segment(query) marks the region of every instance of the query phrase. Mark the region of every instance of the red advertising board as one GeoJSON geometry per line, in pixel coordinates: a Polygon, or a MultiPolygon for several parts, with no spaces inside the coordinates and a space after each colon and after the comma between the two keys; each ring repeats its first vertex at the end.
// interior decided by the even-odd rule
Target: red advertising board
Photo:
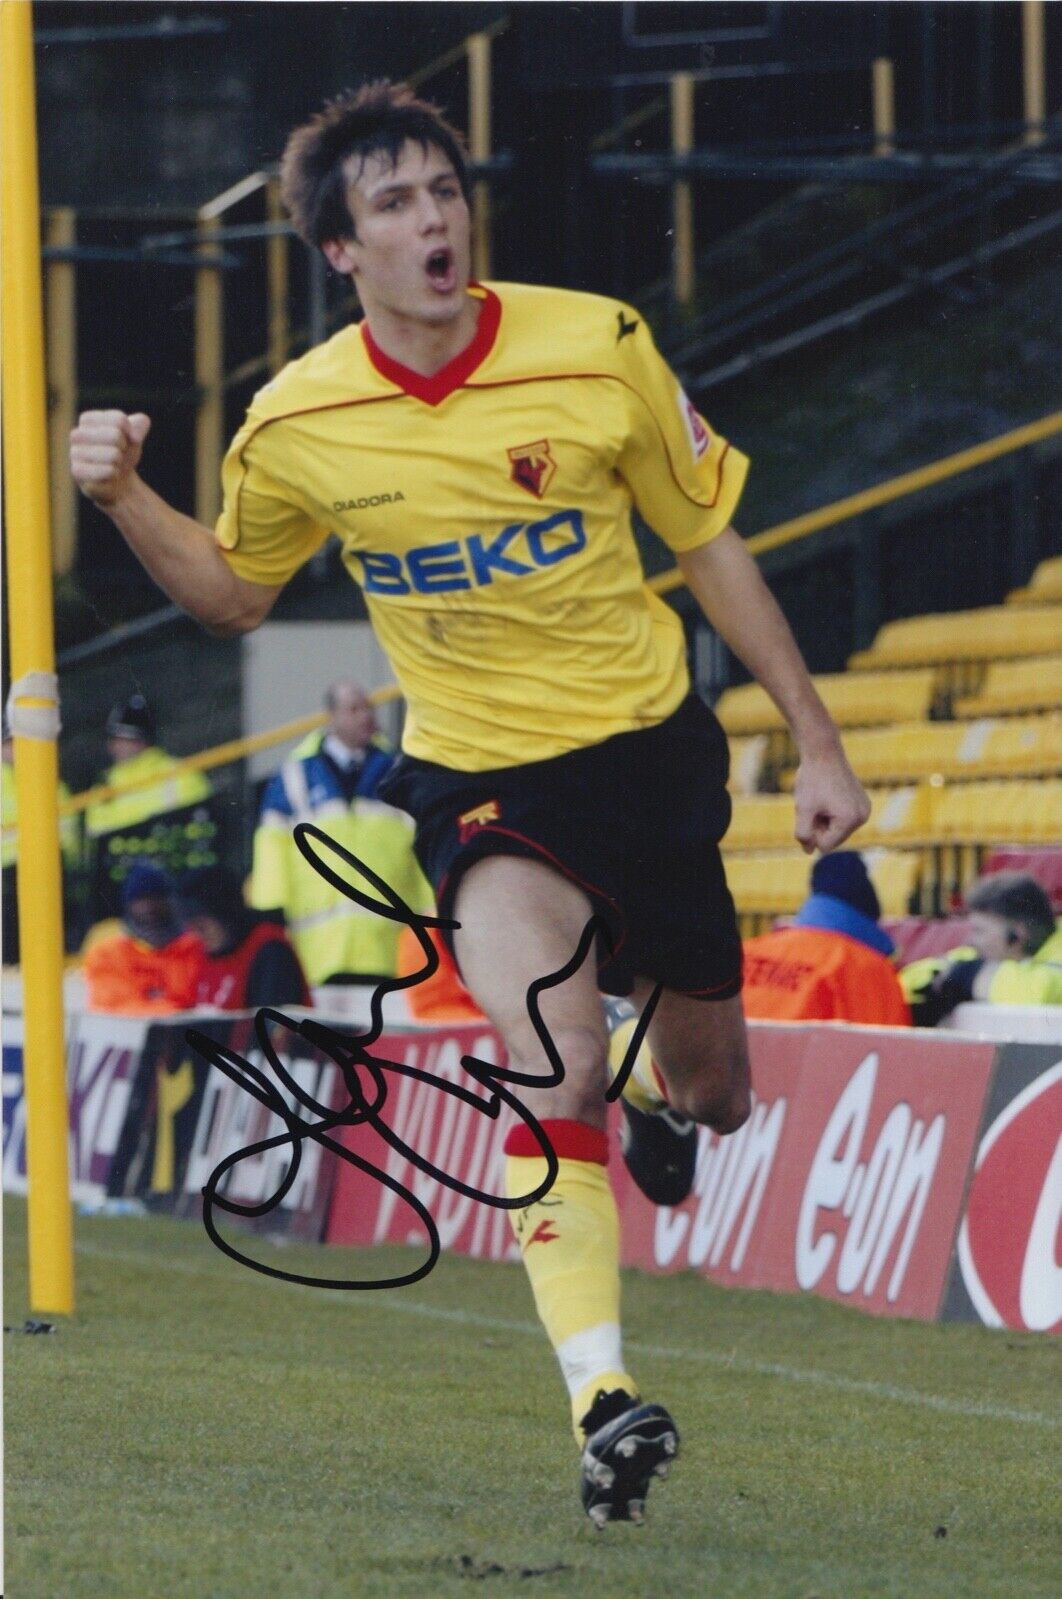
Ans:
{"type": "MultiPolygon", "coordinates": [[[[755,1105],[747,1126],[725,1140],[702,1130],[694,1193],[680,1208],[653,1207],[636,1190],[614,1148],[611,1175],[620,1208],[624,1263],[655,1271],[695,1269],[717,1281],[789,1291],[807,1288],[879,1313],[935,1318],[942,1298],[994,1054],[994,1046],[889,1030],[757,1025],[751,1030],[755,1105]]],[[[483,1191],[501,1193],[504,1139],[512,1117],[489,1118],[426,1084],[396,1077],[380,1117],[433,1167],[483,1191]]],[[[454,1191],[387,1144],[376,1131],[362,1127],[344,1134],[344,1143],[426,1205],[438,1228],[442,1247],[488,1259],[517,1259],[506,1213],[454,1191]]],[[[344,1163],[337,1179],[327,1235],[330,1243],[426,1243],[424,1225],[400,1194],[344,1163]]],[[[488,1060],[499,1059],[496,1034],[468,1027],[437,1034],[388,1035],[376,1051],[449,1083],[471,1086],[459,1062],[466,1051],[488,1060]]]]}
{"type": "MultiPolygon", "coordinates": [[[[406,1190],[428,1209],[438,1230],[441,1247],[485,1259],[519,1259],[506,1211],[455,1191],[394,1147],[374,1128],[366,1125],[341,1129],[336,1136],[349,1149],[383,1173],[397,1186],[388,1186],[345,1162],[339,1162],[326,1237],[329,1244],[362,1245],[386,1243],[427,1244],[427,1233],[423,1223],[397,1189],[406,1190]]],[[[379,1120],[436,1170],[484,1193],[503,1194],[504,1141],[514,1116],[504,1109],[495,1120],[437,1087],[385,1070],[387,1097],[379,1112],[379,1120]]],[[[371,1051],[373,1055],[429,1074],[441,1084],[477,1090],[460,1063],[466,1053],[496,1064],[501,1058],[501,1045],[495,1031],[484,1025],[455,1027],[431,1032],[388,1033],[371,1051]]]]}
{"type": "Polygon", "coordinates": [[[1062,1066],[1057,1048],[1005,1045],[1000,1051],[958,1241],[957,1261],[946,1304],[946,1314],[1027,1331],[1062,1331],[1062,1264],[1058,1258],[1062,1218],[1062,1066]]]}
{"type": "Polygon", "coordinates": [[[625,1261],[652,1270],[696,1269],[716,1281],[786,1291],[811,1290],[878,1313],[933,1319],[940,1306],[994,1054],[993,1045],[887,1030],[759,1025],[750,1028],[755,1100],[746,1126],[725,1140],[702,1130],[694,1193],[680,1208],[654,1208],[640,1197],[624,1171],[612,1168],[622,1214],[625,1261]]]}

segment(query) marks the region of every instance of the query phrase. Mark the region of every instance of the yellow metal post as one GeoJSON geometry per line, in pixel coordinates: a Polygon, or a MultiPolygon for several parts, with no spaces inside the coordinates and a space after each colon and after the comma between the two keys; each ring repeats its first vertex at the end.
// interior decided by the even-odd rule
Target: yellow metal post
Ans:
{"type": "Polygon", "coordinates": [[[1037,145],[1043,143],[1045,135],[1044,125],[1046,113],[1045,21],[1043,0],[1023,0],[1022,13],[1024,120],[1026,124],[1024,144],[1037,145]]]}
{"type": "Polygon", "coordinates": [[[893,61],[889,58],[879,57],[872,62],[872,111],[874,138],[874,155],[887,156],[895,153],[895,110],[893,61]]]}
{"type": "MultiPolygon", "coordinates": [[[[468,36],[466,43],[469,80],[469,153],[474,163],[488,161],[491,153],[491,37],[487,31],[468,36]]],[[[478,180],[473,187],[472,269],[474,277],[480,280],[489,277],[491,264],[491,225],[489,184],[484,180],[478,180]]]]}
{"type": "MultiPolygon", "coordinates": [[[[673,185],[673,293],[678,304],[687,306],[692,303],[695,287],[695,254],[692,186],[687,178],[678,178],[673,185]]],[[[677,73],[671,78],[670,94],[672,152],[676,155],[690,154],[694,147],[694,80],[690,73],[677,73]]]]}
{"type": "MultiPolygon", "coordinates": [[[[53,570],[57,576],[67,575],[73,566],[77,545],[77,493],[68,465],[69,433],[76,423],[77,388],[75,267],[72,261],[48,261],[45,278],[46,306],[47,369],[49,401],[50,468],[53,570]]],[[[69,248],[76,242],[76,213],[70,207],[52,209],[47,218],[45,236],[50,247],[69,248]]]]}
{"type": "Polygon", "coordinates": [[[71,1315],[74,1307],[73,1240],[68,1167],[68,1116],[65,1084],[62,991],[63,945],[57,783],[58,708],[54,650],[48,492],[48,464],[32,20],[32,7],[24,0],[2,0],[0,15],[0,243],[3,260],[2,295],[3,432],[8,612],[12,684],[10,710],[14,740],[16,796],[23,829],[18,852],[20,941],[24,980],[24,1066],[27,1132],[30,1309],[71,1315]]]}
{"type": "MultiPolygon", "coordinates": [[[[267,244],[268,344],[269,371],[275,374],[286,363],[290,338],[288,312],[289,277],[288,238],[282,234],[269,236],[267,244]]],[[[269,180],[267,188],[267,215],[270,222],[276,224],[284,221],[284,212],[281,200],[279,180],[274,177],[269,180]]]]}
{"type": "MultiPolygon", "coordinates": [[[[195,498],[195,519],[208,526],[213,526],[220,511],[220,471],[224,445],[223,364],[223,314],[221,272],[219,267],[205,266],[197,269],[195,276],[195,377],[198,398],[196,423],[195,498]]],[[[216,255],[219,222],[216,215],[204,210],[199,215],[197,226],[200,241],[197,247],[200,254],[216,255]]]]}

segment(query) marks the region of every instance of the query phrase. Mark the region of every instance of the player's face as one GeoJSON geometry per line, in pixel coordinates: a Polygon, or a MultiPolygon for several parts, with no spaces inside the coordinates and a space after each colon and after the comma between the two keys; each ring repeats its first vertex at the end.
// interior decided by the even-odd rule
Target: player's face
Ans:
{"type": "Polygon", "coordinates": [[[342,263],[330,256],[333,266],[351,273],[366,315],[382,312],[433,324],[444,324],[467,312],[466,291],[470,275],[470,214],[458,178],[443,151],[407,141],[393,166],[385,154],[369,157],[360,169],[352,168],[348,197],[357,237],[341,246],[342,263]]]}

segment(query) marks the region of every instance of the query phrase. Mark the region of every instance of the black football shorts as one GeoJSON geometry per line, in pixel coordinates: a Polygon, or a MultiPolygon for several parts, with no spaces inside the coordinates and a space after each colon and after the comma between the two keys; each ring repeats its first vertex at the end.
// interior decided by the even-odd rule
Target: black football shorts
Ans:
{"type": "Polygon", "coordinates": [[[741,944],[718,845],[730,821],[727,742],[716,716],[693,694],[664,722],[539,762],[475,773],[461,772],[402,754],[380,788],[380,798],[410,813],[416,823],[415,852],[435,891],[440,916],[452,916],[460,876],[481,857],[502,853],[543,861],[581,887],[609,930],[613,950],[599,942],[599,987],[608,994],[628,995],[637,976],[660,982],[668,989],[706,1000],[732,998],[741,988],[741,944]]]}

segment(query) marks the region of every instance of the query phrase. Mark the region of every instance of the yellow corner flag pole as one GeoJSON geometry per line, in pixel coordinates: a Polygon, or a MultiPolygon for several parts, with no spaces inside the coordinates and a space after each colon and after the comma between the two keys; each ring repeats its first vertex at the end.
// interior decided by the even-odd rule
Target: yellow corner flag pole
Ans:
{"type": "Polygon", "coordinates": [[[68,1117],[65,1080],[62,989],[63,942],[58,809],[58,701],[52,613],[52,585],[32,18],[30,0],[0,0],[0,270],[2,277],[2,359],[8,618],[12,684],[8,710],[14,741],[16,796],[21,826],[18,853],[19,932],[24,980],[24,1073],[27,1125],[30,1309],[71,1315],[74,1308],[73,1240],[68,1168],[68,1117]]]}

